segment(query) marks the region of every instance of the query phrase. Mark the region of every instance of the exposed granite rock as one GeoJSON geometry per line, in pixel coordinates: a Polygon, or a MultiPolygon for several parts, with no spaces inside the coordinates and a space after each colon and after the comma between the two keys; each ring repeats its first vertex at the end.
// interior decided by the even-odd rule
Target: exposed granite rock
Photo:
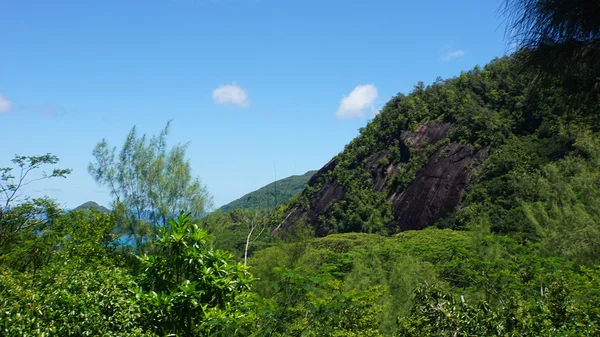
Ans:
{"type": "Polygon", "coordinates": [[[409,162],[411,154],[410,147],[416,153],[422,152],[425,148],[438,142],[444,137],[451,127],[450,123],[433,122],[426,125],[419,126],[415,132],[410,132],[406,131],[401,134],[399,143],[400,151],[400,162],[396,163],[391,163],[383,167],[379,164],[381,159],[385,158],[390,152],[387,148],[366,159],[366,167],[373,172],[373,177],[374,189],[379,192],[385,191],[388,182],[403,165],[409,162]]]}
{"type": "MultiPolygon", "coordinates": [[[[306,217],[309,223],[313,225],[318,236],[324,236],[331,230],[328,228],[323,228],[319,226],[317,217],[321,214],[325,213],[333,202],[339,200],[343,199],[345,195],[345,191],[343,186],[332,181],[325,181],[319,190],[309,198],[309,209],[307,210],[296,208],[291,211],[280,225],[273,230],[273,232],[289,227],[293,221],[306,217]]],[[[337,162],[335,158],[334,158],[312,176],[307,185],[309,186],[313,186],[317,183],[318,179],[334,168],[337,162]]]]}
{"type": "Polygon", "coordinates": [[[438,220],[454,212],[460,205],[461,199],[473,173],[488,156],[488,149],[475,150],[472,145],[464,145],[453,143],[444,146],[435,153],[428,162],[418,173],[415,179],[405,191],[393,193],[389,200],[392,204],[395,220],[391,227],[394,232],[415,229],[422,229],[433,224],[438,220]]]}
{"type": "MultiPolygon", "coordinates": [[[[427,163],[417,174],[413,182],[404,190],[393,191],[389,198],[395,218],[389,229],[394,232],[412,229],[421,229],[431,225],[439,219],[450,214],[460,206],[461,199],[473,173],[487,157],[487,149],[476,150],[470,145],[451,143],[443,146],[432,155],[427,163]]],[[[388,183],[403,165],[409,162],[412,154],[418,154],[443,139],[451,127],[451,123],[433,122],[418,127],[414,132],[405,131],[399,136],[400,162],[388,163],[384,159],[390,154],[390,149],[384,149],[366,158],[363,163],[372,173],[374,190],[387,193],[388,183]]],[[[346,194],[345,187],[331,180],[321,179],[337,165],[335,157],[315,174],[308,182],[308,186],[314,186],[321,180],[321,188],[309,197],[309,209],[293,208],[285,219],[275,230],[284,229],[297,219],[304,218],[315,228],[316,236],[326,236],[331,229],[319,223],[318,216],[328,211],[332,204],[344,198],[346,194]]]]}
{"type": "Polygon", "coordinates": [[[436,122],[432,122],[427,124],[419,126],[415,132],[407,131],[402,132],[401,136],[401,140],[405,143],[410,145],[414,149],[420,150],[429,145],[435,144],[443,138],[447,133],[451,127],[451,123],[436,122]]]}

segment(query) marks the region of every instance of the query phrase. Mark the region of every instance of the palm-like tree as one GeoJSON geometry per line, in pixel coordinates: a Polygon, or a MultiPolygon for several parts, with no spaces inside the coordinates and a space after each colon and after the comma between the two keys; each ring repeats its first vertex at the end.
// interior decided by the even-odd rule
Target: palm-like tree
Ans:
{"type": "Polygon", "coordinates": [[[519,47],[532,51],[528,61],[555,74],[572,74],[585,72],[595,79],[599,75],[600,51],[600,1],[596,0],[506,0],[502,11],[507,20],[507,37],[519,47]],[[581,69],[582,64],[589,66],[594,69],[581,69]]]}
{"type": "Polygon", "coordinates": [[[533,49],[549,45],[555,45],[564,44],[581,47],[596,44],[600,36],[600,2],[596,0],[505,0],[504,13],[508,20],[508,34],[519,46],[533,49]]]}
{"type": "Polygon", "coordinates": [[[525,67],[537,69],[538,79],[542,81],[558,81],[565,90],[575,99],[578,106],[587,107],[583,110],[596,112],[595,116],[586,116],[596,119],[594,124],[598,124],[600,101],[600,0],[505,0],[501,13],[507,18],[507,29],[506,34],[510,41],[514,42],[522,51],[516,54],[522,60],[525,67]]]}

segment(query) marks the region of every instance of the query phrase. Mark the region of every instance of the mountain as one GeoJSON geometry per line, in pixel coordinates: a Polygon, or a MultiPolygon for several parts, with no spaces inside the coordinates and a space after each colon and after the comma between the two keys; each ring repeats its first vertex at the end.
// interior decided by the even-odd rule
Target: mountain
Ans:
{"type": "MultiPolygon", "coordinates": [[[[537,240],[548,233],[544,225],[550,219],[574,226],[600,221],[600,215],[593,209],[600,200],[598,189],[591,193],[582,183],[597,184],[592,178],[600,173],[594,162],[598,128],[597,118],[598,94],[567,87],[555,80],[546,81],[537,76],[537,70],[523,66],[517,61],[519,54],[494,60],[483,68],[477,67],[449,80],[439,79],[429,87],[420,82],[409,95],[399,94],[390,100],[376,117],[336,156],[313,176],[302,193],[278,209],[274,220],[275,232],[288,230],[296,225],[308,224],[317,236],[348,232],[394,233],[433,226],[444,228],[465,228],[486,222],[493,231],[512,235],[520,239],[537,240]],[[570,204],[576,211],[564,212],[561,220],[556,219],[555,202],[565,206],[566,200],[583,200],[584,204],[570,204]],[[550,192],[559,181],[568,185],[572,179],[581,179],[576,188],[570,186],[563,191],[550,192]],[[580,224],[567,219],[572,212],[579,212],[580,224]],[[571,193],[560,199],[556,195],[571,193]]],[[[565,226],[559,228],[566,233],[584,229],[565,226]]],[[[583,72],[577,76],[589,76],[583,72]]]]}
{"type": "Polygon", "coordinates": [[[247,194],[238,199],[231,202],[225,205],[220,208],[221,211],[230,211],[236,209],[257,209],[264,210],[273,208],[289,200],[303,190],[306,184],[316,171],[309,171],[302,175],[294,175],[276,181],[247,194]]]}
{"type": "Polygon", "coordinates": [[[103,214],[110,213],[110,210],[105,207],[100,205],[93,201],[88,201],[77,207],[72,210],[82,210],[93,209],[98,211],[103,214]]]}

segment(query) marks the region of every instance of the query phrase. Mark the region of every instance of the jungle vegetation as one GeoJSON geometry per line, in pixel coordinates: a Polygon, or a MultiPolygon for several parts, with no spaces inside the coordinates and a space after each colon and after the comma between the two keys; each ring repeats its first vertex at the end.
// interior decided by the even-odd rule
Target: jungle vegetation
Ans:
{"type": "Polygon", "coordinates": [[[302,191],[309,180],[313,176],[316,171],[309,171],[301,175],[294,175],[281,179],[277,180],[243,196],[240,198],[220,207],[219,210],[226,212],[236,209],[262,210],[266,210],[274,208],[284,203],[302,191]]]}

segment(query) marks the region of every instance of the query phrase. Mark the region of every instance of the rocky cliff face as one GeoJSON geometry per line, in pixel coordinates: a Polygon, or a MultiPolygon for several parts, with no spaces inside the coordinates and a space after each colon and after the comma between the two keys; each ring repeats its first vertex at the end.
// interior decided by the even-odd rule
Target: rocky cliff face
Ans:
{"type": "MultiPolygon", "coordinates": [[[[306,218],[311,225],[315,228],[315,231],[318,236],[326,236],[330,229],[319,225],[317,217],[321,214],[323,214],[329,209],[330,205],[336,201],[343,199],[346,193],[343,186],[332,181],[326,181],[316,193],[309,198],[309,209],[304,209],[297,207],[292,209],[288,214],[284,220],[274,231],[288,228],[293,221],[302,218],[306,218]]],[[[318,171],[313,176],[308,182],[307,186],[314,186],[319,178],[335,167],[336,163],[336,159],[334,158],[318,171]]]]}
{"type": "MultiPolygon", "coordinates": [[[[392,208],[394,219],[389,225],[390,232],[395,232],[413,229],[422,229],[432,225],[439,219],[453,213],[460,205],[461,199],[473,173],[488,156],[488,148],[476,149],[470,145],[455,143],[440,143],[451,128],[450,123],[433,122],[419,127],[413,132],[403,132],[399,138],[400,158],[399,162],[387,163],[384,159],[389,155],[390,149],[382,150],[366,158],[363,164],[372,174],[373,189],[378,192],[385,193],[392,208]],[[437,149],[426,161],[425,165],[419,170],[409,185],[391,190],[389,182],[410,161],[412,156],[417,156],[437,145],[437,149]]],[[[314,227],[317,235],[322,236],[327,235],[330,230],[326,223],[319,222],[318,217],[328,211],[333,204],[345,198],[346,192],[344,186],[330,179],[325,179],[321,184],[319,189],[308,197],[309,208],[297,207],[290,210],[285,219],[276,230],[284,229],[297,219],[304,218],[314,227]]],[[[313,176],[307,185],[315,187],[321,177],[326,177],[327,173],[337,165],[335,157],[313,176]]]]}
{"type": "Polygon", "coordinates": [[[431,124],[419,126],[415,132],[403,132],[400,137],[400,161],[396,163],[391,163],[383,168],[380,164],[381,159],[387,157],[390,151],[388,149],[380,151],[376,154],[369,157],[366,161],[366,167],[373,172],[374,189],[379,192],[385,192],[388,183],[402,166],[409,162],[412,156],[421,154],[428,147],[437,143],[444,138],[450,128],[450,123],[429,123],[431,124]]]}
{"type": "Polygon", "coordinates": [[[456,143],[452,143],[443,146],[430,158],[428,163],[419,171],[414,180],[406,190],[394,192],[389,199],[392,205],[395,222],[391,224],[393,231],[399,231],[415,229],[422,229],[433,224],[438,220],[454,212],[459,206],[466,187],[470,180],[474,170],[478,168],[487,157],[488,149],[475,150],[472,145],[463,145],[456,143]]]}

